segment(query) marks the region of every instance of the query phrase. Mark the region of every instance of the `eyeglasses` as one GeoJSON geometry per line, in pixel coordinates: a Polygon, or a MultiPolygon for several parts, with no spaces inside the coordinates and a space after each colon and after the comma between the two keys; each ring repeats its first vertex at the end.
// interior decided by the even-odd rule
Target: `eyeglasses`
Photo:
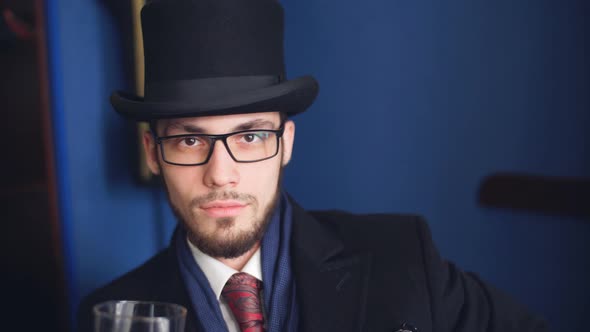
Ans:
{"type": "Polygon", "coordinates": [[[197,134],[187,134],[159,137],[155,136],[155,141],[160,147],[161,154],[164,161],[169,164],[184,166],[196,166],[206,164],[211,158],[216,141],[221,140],[234,161],[242,163],[248,163],[261,161],[272,158],[277,155],[279,147],[279,140],[282,136],[285,128],[282,126],[277,130],[248,130],[240,131],[219,135],[197,134]]]}

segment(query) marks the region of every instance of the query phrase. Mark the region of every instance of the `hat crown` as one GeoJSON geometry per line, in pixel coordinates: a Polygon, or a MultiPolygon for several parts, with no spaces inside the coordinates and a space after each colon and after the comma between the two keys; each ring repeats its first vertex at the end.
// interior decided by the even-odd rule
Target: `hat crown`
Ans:
{"type": "Polygon", "coordinates": [[[283,11],[281,5],[275,0],[155,0],[146,4],[141,12],[144,46],[146,84],[151,81],[189,80],[203,78],[262,75],[284,76],[283,47],[283,11]]]}
{"type": "Polygon", "coordinates": [[[148,0],[141,13],[143,33],[145,66],[145,83],[144,96],[138,96],[120,91],[113,92],[111,102],[116,111],[128,117],[138,120],[267,112],[284,112],[290,116],[303,112],[311,105],[318,92],[318,82],[311,76],[304,76],[289,80],[285,78],[283,45],[284,17],[282,5],[276,0],[148,0]]]}

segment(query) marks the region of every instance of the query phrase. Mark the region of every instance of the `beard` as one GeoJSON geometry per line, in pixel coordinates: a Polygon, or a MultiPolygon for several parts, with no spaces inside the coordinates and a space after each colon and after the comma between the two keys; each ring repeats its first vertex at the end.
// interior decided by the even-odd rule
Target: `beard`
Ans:
{"type": "Polygon", "coordinates": [[[211,257],[229,259],[240,257],[254,247],[262,239],[271,220],[274,211],[278,203],[283,172],[283,167],[281,167],[276,189],[267,206],[261,207],[255,195],[237,193],[233,191],[213,191],[207,194],[195,197],[189,203],[189,215],[183,214],[181,209],[173,203],[163,175],[164,185],[170,206],[175,216],[187,233],[188,240],[202,252],[211,257]],[[195,212],[200,205],[217,200],[224,200],[226,199],[238,200],[247,204],[252,208],[253,212],[250,220],[241,220],[251,226],[246,230],[240,230],[236,228],[237,221],[235,217],[221,218],[216,218],[212,220],[216,225],[216,229],[211,233],[203,232],[203,221],[199,222],[199,217],[195,212]],[[264,209],[262,213],[258,214],[260,208],[264,209]]]}
{"type": "MultiPolygon", "coordinates": [[[[187,232],[187,236],[190,242],[198,248],[202,252],[212,257],[230,259],[240,257],[254,247],[254,245],[261,241],[271,220],[273,212],[277,205],[279,194],[278,186],[269,204],[264,209],[262,215],[258,218],[253,216],[250,222],[250,228],[246,230],[232,230],[236,225],[236,217],[220,218],[214,219],[217,231],[212,234],[203,232],[199,222],[190,222],[198,217],[193,213],[187,218],[180,211],[169,199],[172,210],[177,219],[187,232]],[[223,233],[220,237],[219,233],[223,233]]],[[[223,192],[212,192],[206,195],[194,198],[190,203],[190,211],[194,211],[198,205],[217,200],[228,199],[239,200],[243,202],[248,202],[254,209],[255,216],[259,206],[257,199],[253,195],[241,194],[230,191],[223,192]]]]}

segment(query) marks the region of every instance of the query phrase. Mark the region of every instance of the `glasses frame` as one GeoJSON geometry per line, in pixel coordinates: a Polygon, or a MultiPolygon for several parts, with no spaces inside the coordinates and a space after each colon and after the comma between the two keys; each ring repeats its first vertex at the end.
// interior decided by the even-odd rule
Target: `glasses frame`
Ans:
{"type": "Polygon", "coordinates": [[[225,134],[216,135],[208,134],[186,134],[167,136],[159,136],[155,133],[153,133],[155,142],[160,146],[160,153],[164,162],[172,165],[181,166],[200,166],[208,163],[213,153],[217,141],[222,141],[229,155],[235,162],[242,163],[251,163],[258,162],[270,159],[276,156],[278,153],[280,145],[280,139],[284,132],[284,124],[281,124],[280,128],[275,130],[267,129],[251,129],[238,131],[225,134]],[[233,154],[227,142],[227,138],[231,136],[248,132],[266,132],[275,133],[277,142],[276,145],[276,151],[271,156],[251,161],[242,161],[237,159],[233,154]],[[167,160],[165,154],[162,142],[168,139],[179,138],[183,137],[205,137],[211,140],[211,144],[206,158],[202,163],[188,164],[175,163],[167,160]]]}

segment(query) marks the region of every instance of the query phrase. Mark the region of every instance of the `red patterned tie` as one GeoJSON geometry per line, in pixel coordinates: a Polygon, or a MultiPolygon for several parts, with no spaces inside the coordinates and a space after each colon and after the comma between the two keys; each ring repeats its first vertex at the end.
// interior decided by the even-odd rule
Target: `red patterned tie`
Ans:
{"type": "Polygon", "coordinates": [[[239,325],[242,332],[265,332],[264,321],[260,298],[260,292],[262,288],[262,282],[254,277],[246,273],[240,272],[230,277],[223,289],[221,294],[230,307],[239,325]]]}

